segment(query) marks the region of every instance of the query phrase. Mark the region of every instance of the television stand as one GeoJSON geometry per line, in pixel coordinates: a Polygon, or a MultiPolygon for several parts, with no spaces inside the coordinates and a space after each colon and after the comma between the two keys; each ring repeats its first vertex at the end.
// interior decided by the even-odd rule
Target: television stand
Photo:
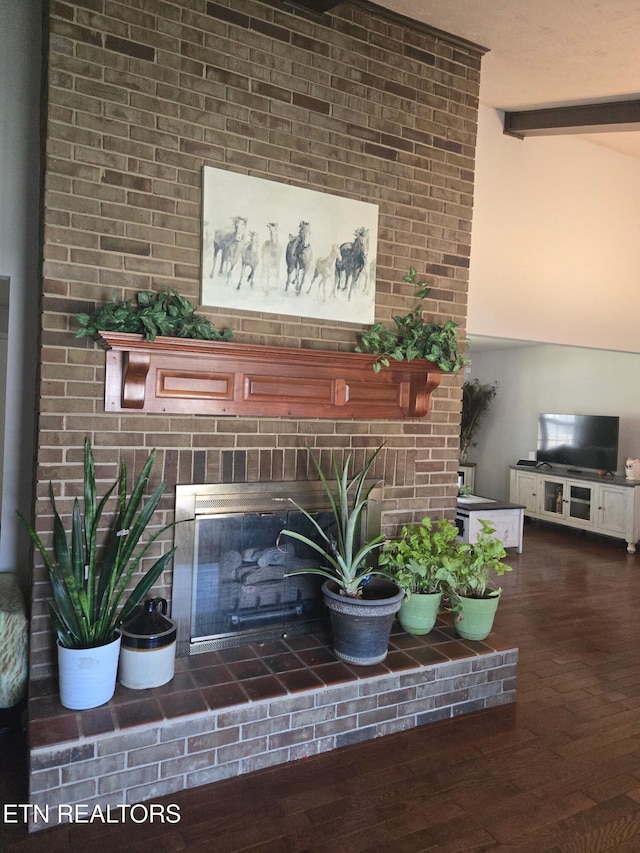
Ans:
{"type": "Polygon", "coordinates": [[[628,553],[634,554],[636,550],[636,544],[640,538],[640,480],[631,480],[615,475],[602,476],[595,473],[576,472],[573,468],[555,473],[516,465],[510,469],[510,501],[524,505],[525,516],[580,529],[626,541],[628,553]]]}

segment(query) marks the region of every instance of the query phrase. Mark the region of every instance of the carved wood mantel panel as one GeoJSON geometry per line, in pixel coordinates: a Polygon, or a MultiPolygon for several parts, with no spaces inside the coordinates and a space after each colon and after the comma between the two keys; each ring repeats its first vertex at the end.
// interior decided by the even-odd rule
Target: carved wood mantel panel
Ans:
{"type": "Polygon", "coordinates": [[[101,332],[97,340],[106,350],[105,411],[137,411],[153,413],[287,417],[379,419],[422,418],[430,413],[432,392],[440,385],[442,370],[428,361],[396,362],[376,373],[372,369],[373,359],[371,355],[163,337],[147,343],[141,335],[101,332]]]}

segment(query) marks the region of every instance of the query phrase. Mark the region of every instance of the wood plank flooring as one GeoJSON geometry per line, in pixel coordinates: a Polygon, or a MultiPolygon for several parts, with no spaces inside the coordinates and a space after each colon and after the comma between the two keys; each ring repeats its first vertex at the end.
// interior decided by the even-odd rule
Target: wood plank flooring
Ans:
{"type": "MultiPolygon", "coordinates": [[[[5,827],[2,853],[76,853],[109,851],[217,853],[252,851],[259,853],[351,853],[376,850],[385,853],[454,853],[490,851],[497,853],[639,853],[640,845],[640,555],[627,555],[624,543],[536,525],[526,525],[523,555],[509,554],[513,572],[502,579],[504,592],[497,618],[499,633],[520,647],[517,704],[402,733],[179,794],[157,801],[179,803],[182,819],[176,825],[68,825],[26,836],[22,828],[5,827]]],[[[0,775],[14,796],[24,782],[15,776],[20,749],[4,755],[0,775]]]]}

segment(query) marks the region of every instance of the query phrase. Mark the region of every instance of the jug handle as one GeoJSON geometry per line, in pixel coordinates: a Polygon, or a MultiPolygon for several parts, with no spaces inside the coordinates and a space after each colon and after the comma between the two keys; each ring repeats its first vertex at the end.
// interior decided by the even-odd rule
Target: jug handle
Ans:
{"type": "Polygon", "coordinates": [[[152,600],[153,602],[153,608],[156,612],[158,609],[160,607],[162,615],[167,615],[167,601],[163,598],[159,597],[152,600]]]}

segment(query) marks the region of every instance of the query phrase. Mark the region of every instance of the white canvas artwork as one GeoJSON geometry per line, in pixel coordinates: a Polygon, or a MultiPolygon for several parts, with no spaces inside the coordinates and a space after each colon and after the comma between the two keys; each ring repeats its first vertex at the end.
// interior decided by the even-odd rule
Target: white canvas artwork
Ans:
{"type": "Polygon", "coordinates": [[[377,205],[204,166],[203,174],[202,260],[201,304],[207,306],[258,311],[361,324],[373,324],[375,307],[375,276],[378,218],[377,205]]]}

